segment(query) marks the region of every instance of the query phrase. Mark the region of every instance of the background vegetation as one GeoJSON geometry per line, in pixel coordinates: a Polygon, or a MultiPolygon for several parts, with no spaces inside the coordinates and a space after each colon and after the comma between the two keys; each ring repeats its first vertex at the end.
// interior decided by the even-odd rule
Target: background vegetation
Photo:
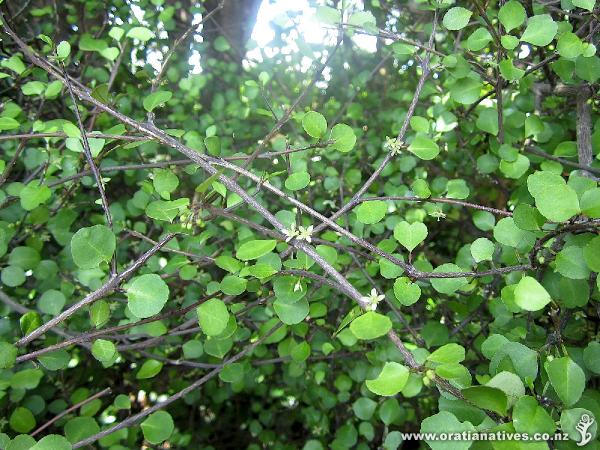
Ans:
{"type": "Polygon", "coordinates": [[[25,0],[0,2],[3,26],[0,68],[0,406],[0,449],[67,450],[73,448],[290,448],[318,449],[426,447],[437,449],[575,449],[582,436],[576,425],[584,414],[591,421],[586,448],[598,448],[600,350],[599,327],[600,213],[600,128],[597,91],[600,66],[597,50],[599,21],[594,0],[336,1],[281,2],[228,0],[25,0]],[[566,433],[571,440],[551,442],[402,441],[401,432],[475,432],[566,433]],[[268,30],[260,15],[270,7],[279,7],[268,30]]]}

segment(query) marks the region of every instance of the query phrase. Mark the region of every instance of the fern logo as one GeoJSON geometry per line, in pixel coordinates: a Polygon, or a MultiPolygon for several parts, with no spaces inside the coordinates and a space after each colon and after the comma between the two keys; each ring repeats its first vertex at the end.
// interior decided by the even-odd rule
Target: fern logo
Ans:
{"type": "Polygon", "coordinates": [[[587,431],[594,422],[594,418],[587,414],[583,414],[580,419],[575,428],[579,433],[581,437],[580,441],[576,444],[579,446],[583,446],[590,442],[592,438],[592,433],[587,431]]]}

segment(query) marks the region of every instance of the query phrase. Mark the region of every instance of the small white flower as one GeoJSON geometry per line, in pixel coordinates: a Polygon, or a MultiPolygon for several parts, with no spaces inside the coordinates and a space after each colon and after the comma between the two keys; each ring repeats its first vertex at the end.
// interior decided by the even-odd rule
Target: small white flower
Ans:
{"type": "Polygon", "coordinates": [[[312,239],[313,226],[312,225],[307,227],[306,228],[302,226],[299,227],[299,233],[297,239],[300,240],[305,240],[309,243],[311,243],[312,239]]]}
{"type": "Polygon", "coordinates": [[[364,296],[360,299],[364,302],[369,304],[368,308],[372,311],[375,311],[379,302],[385,299],[385,295],[381,294],[380,296],[375,288],[373,288],[368,296],[364,296]]]}
{"type": "Polygon", "coordinates": [[[301,281],[300,277],[295,284],[294,287],[293,291],[295,292],[300,291],[304,290],[303,289],[301,282],[301,281]]]}
{"type": "Polygon", "coordinates": [[[384,145],[384,148],[392,153],[393,156],[397,155],[401,152],[403,144],[403,142],[399,141],[395,138],[391,138],[387,136],[386,137],[386,141],[384,145]]]}
{"type": "Polygon", "coordinates": [[[296,227],[295,223],[292,223],[289,229],[285,230],[287,229],[282,230],[282,234],[286,235],[286,242],[290,242],[291,240],[299,235],[299,231],[296,228],[296,227]]]}
{"type": "Polygon", "coordinates": [[[436,210],[431,212],[430,214],[432,217],[436,217],[438,222],[440,219],[444,219],[446,218],[446,214],[442,212],[441,208],[436,210]]]}

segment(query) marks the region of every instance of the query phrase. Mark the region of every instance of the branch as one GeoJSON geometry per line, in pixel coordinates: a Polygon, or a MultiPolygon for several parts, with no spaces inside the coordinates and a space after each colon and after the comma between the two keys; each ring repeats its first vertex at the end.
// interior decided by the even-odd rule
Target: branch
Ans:
{"type": "MultiPolygon", "coordinates": [[[[102,178],[93,158],[89,144],[87,134],[80,115],[77,102],[68,75],[63,65],[63,75],[74,108],[74,112],[81,135],[85,157],[98,187],[102,205],[108,226],[113,229],[113,224],[112,217],[102,178]]],[[[111,260],[111,276],[116,275],[116,251],[111,260]]]]}
{"type": "Polygon", "coordinates": [[[180,399],[189,393],[194,391],[211,379],[215,377],[227,365],[237,361],[250,352],[281,327],[284,323],[280,322],[273,327],[263,336],[240,352],[228,359],[208,373],[190,385],[162,401],[136,414],[113,426],[74,444],[72,448],[75,449],[87,446],[106,436],[107,436],[119,430],[133,425],[153,413],[163,408],[180,399]]]}
{"type": "Polygon", "coordinates": [[[81,300],[19,340],[15,345],[18,346],[23,346],[40,336],[44,334],[49,330],[61,323],[84,307],[91,304],[100,299],[105,297],[113,292],[120,284],[128,279],[153,255],[171,240],[177,234],[173,233],[169,233],[162,238],[158,243],[140,257],[125,270],[119,274],[113,276],[102,286],[85,297],[81,300]]]}
{"type": "MultiPolygon", "coordinates": [[[[421,64],[422,72],[402,126],[396,139],[398,143],[403,141],[411,119],[413,115],[425,82],[429,75],[430,71],[429,64],[431,55],[428,51],[421,64]]],[[[331,217],[329,221],[330,222],[335,220],[348,211],[351,207],[350,205],[361,197],[377,179],[392,159],[394,155],[394,150],[389,152],[377,168],[365,183],[355,194],[347,204],[343,206],[335,213],[331,217]]],[[[438,16],[437,8],[434,13],[433,25],[428,44],[429,49],[433,49],[438,16]]],[[[325,222],[315,227],[314,232],[316,233],[326,228],[325,222]]],[[[409,273],[414,272],[413,267],[403,263],[401,266],[409,273]]]]}
{"type": "Polygon", "coordinates": [[[47,428],[60,419],[71,412],[93,401],[94,400],[110,394],[112,391],[110,387],[108,387],[97,393],[63,411],[55,416],[50,420],[45,423],[30,434],[32,437],[38,434],[42,431],[47,428]]]}
{"type": "Polygon", "coordinates": [[[525,146],[524,150],[528,152],[549,160],[555,161],[567,166],[581,169],[592,173],[600,176],[600,169],[588,166],[578,163],[567,160],[547,153],[536,147],[532,146],[525,146]]]}
{"type": "Polygon", "coordinates": [[[92,340],[94,338],[110,333],[122,331],[135,327],[160,320],[181,316],[189,312],[201,304],[216,296],[213,295],[204,297],[198,301],[184,308],[177,310],[172,310],[165,313],[134,322],[102,329],[86,333],[81,334],[56,344],[45,347],[39,350],[28,353],[17,358],[16,363],[24,362],[38,357],[44,354],[58,350],[69,346],[75,344],[92,340]]]}

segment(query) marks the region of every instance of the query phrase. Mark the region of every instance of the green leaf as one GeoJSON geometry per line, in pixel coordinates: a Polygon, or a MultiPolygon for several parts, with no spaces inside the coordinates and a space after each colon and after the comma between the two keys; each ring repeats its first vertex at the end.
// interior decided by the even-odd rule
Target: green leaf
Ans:
{"type": "MultiPolygon", "coordinates": [[[[445,294],[451,294],[462,288],[468,284],[467,278],[462,277],[458,277],[456,278],[432,278],[431,281],[432,287],[438,292],[445,294]]],[[[464,272],[457,264],[447,263],[439,266],[433,271],[434,273],[459,272],[464,272]]]]}
{"type": "Polygon", "coordinates": [[[370,201],[362,202],[356,210],[357,220],[364,224],[375,224],[381,221],[385,217],[388,208],[386,202],[379,200],[370,201]]]}
{"type": "Polygon", "coordinates": [[[371,399],[366,397],[360,397],[353,403],[352,407],[353,411],[357,417],[362,420],[369,420],[373,415],[377,406],[377,403],[371,399]]]}
{"type": "Polygon", "coordinates": [[[442,346],[436,350],[427,357],[427,360],[432,362],[441,364],[454,363],[458,363],[462,362],[465,358],[465,349],[460,345],[454,343],[450,343],[442,346]]]}
{"type": "Polygon", "coordinates": [[[431,160],[438,156],[439,152],[439,148],[437,144],[432,140],[426,137],[422,136],[416,136],[415,138],[408,147],[409,151],[418,157],[423,160],[431,160]]]}
{"type": "Polygon", "coordinates": [[[189,340],[182,345],[183,354],[186,359],[196,359],[200,357],[204,354],[204,350],[202,342],[198,340],[189,340]]]}
{"type": "Polygon", "coordinates": [[[600,218],[600,188],[595,188],[587,190],[581,197],[580,202],[581,209],[584,214],[591,218],[600,218]]]}
{"type": "Polygon", "coordinates": [[[18,350],[15,346],[7,342],[0,341],[0,369],[8,369],[14,366],[18,350]]]}
{"type": "MultiPolygon", "coordinates": [[[[447,411],[442,411],[427,418],[422,421],[420,429],[420,433],[434,433],[436,435],[442,431],[448,433],[475,432],[475,428],[469,421],[460,422],[455,415],[447,411]]],[[[467,450],[472,445],[472,441],[461,440],[459,441],[451,441],[451,447],[448,442],[437,440],[424,440],[433,450],[467,450]]]]}
{"type": "Polygon", "coordinates": [[[296,345],[291,349],[290,355],[294,361],[298,361],[299,362],[304,361],[310,356],[311,352],[311,347],[309,343],[304,340],[296,345]]]}
{"type": "Polygon", "coordinates": [[[239,272],[243,265],[240,261],[230,256],[226,255],[221,255],[215,259],[215,265],[231,273],[235,273],[239,272]]]}
{"type": "Polygon", "coordinates": [[[376,26],[376,19],[373,14],[369,11],[359,11],[352,14],[348,20],[348,23],[357,26],[361,27],[376,26]]]}
{"type": "Polygon", "coordinates": [[[341,20],[341,11],[328,6],[319,6],[316,10],[316,17],[321,21],[328,24],[333,25],[337,25],[341,20]]]}
{"type": "Polygon", "coordinates": [[[145,27],[133,27],[126,33],[126,37],[139,40],[145,42],[156,36],[152,31],[145,27]]]}
{"type": "Polygon", "coordinates": [[[216,156],[220,155],[221,151],[221,140],[219,136],[209,136],[204,139],[204,143],[206,147],[209,154],[216,156]]]}
{"type": "Polygon", "coordinates": [[[411,224],[405,221],[403,221],[396,224],[394,228],[394,238],[411,253],[420,243],[424,241],[428,234],[427,226],[421,222],[415,222],[411,224]]]}
{"type": "Polygon", "coordinates": [[[36,329],[41,326],[42,321],[40,316],[36,311],[31,311],[24,314],[20,319],[20,324],[21,330],[25,336],[26,335],[32,332],[36,329]]]}
{"type": "Polygon", "coordinates": [[[71,450],[72,446],[70,442],[62,436],[58,435],[47,435],[30,448],[29,450],[71,450]]]}
{"type": "Polygon", "coordinates": [[[583,442],[582,439],[587,437],[591,441],[597,437],[598,424],[597,423],[596,416],[590,411],[584,408],[574,408],[561,411],[560,426],[562,432],[567,434],[570,439],[578,443],[578,445],[583,442]],[[581,432],[583,428],[586,432],[581,432]]]}
{"type": "Polygon", "coordinates": [[[41,95],[45,91],[46,87],[45,83],[38,81],[31,81],[24,84],[21,89],[24,95],[29,96],[34,96],[41,95]]]}
{"type": "Polygon", "coordinates": [[[154,171],[153,184],[156,191],[164,198],[169,199],[169,194],[175,190],[179,184],[179,179],[171,170],[167,169],[158,169],[154,171]]]}
{"type": "Polygon", "coordinates": [[[241,363],[231,363],[226,365],[219,374],[219,378],[224,382],[229,383],[238,383],[243,380],[244,374],[244,368],[245,366],[241,363]]]}
{"type": "Polygon", "coordinates": [[[514,301],[520,308],[526,311],[537,311],[544,308],[552,299],[544,287],[534,278],[529,276],[524,276],[516,286],[514,292],[514,301]]]}
{"type": "Polygon", "coordinates": [[[0,131],[12,130],[18,128],[21,124],[16,120],[12,118],[8,117],[0,117],[0,131]]]}
{"type": "Polygon", "coordinates": [[[82,228],[75,233],[71,240],[71,252],[73,260],[78,267],[82,269],[89,269],[96,268],[103,261],[107,262],[111,260],[116,248],[116,238],[113,232],[109,228],[104,225],[95,225],[91,227],[82,228]]]}
{"type": "Polygon", "coordinates": [[[278,272],[271,265],[267,264],[259,264],[252,265],[247,268],[248,272],[250,275],[259,279],[264,279],[269,277],[273,275],[278,272]]]}
{"type": "Polygon", "coordinates": [[[377,395],[384,396],[393,396],[399,393],[405,386],[409,377],[409,371],[407,367],[395,362],[386,362],[383,368],[377,377],[373,379],[366,380],[366,385],[369,390],[377,395]]]}
{"type": "Polygon", "coordinates": [[[583,43],[576,34],[568,32],[560,35],[557,42],[557,50],[560,55],[565,58],[570,59],[574,59],[578,57],[583,51],[583,43]]]}
{"type": "Polygon", "coordinates": [[[113,342],[106,340],[102,339],[98,339],[93,343],[91,351],[94,357],[99,361],[103,362],[107,362],[113,359],[116,353],[116,347],[113,342]]]}
{"type": "Polygon", "coordinates": [[[51,196],[52,192],[48,186],[44,185],[40,185],[38,181],[32,181],[22,188],[19,194],[21,207],[27,211],[31,211],[47,201],[51,196]]]}
{"type": "Polygon", "coordinates": [[[597,0],[572,0],[573,5],[580,8],[585,9],[591,12],[593,11],[596,1],[597,0]]]}
{"type": "Polygon", "coordinates": [[[168,91],[156,91],[145,97],[143,101],[143,106],[146,111],[151,112],[156,108],[163,105],[170,100],[172,96],[172,92],[168,91]]]}
{"type": "Polygon", "coordinates": [[[540,213],[549,220],[557,222],[564,222],[580,212],[579,202],[576,191],[572,187],[567,185],[564,179],[559,175],[546,171],[538,171],[528,177],[527,182],[528,190],[535,199],[536,205],[540,213]]]}
{"type": "Polygon", "coordinates": [[[476,262],[486,261],[487,260],[491,261],[495,250],[495,246],[493,242],[486,238],[478,238],[472,243],[470,248],[471,254],[476,262]]]}
{"type": "Polygon", "coordinates": [[[352,321],[350,325],[350,330],[356,338],[364,340],[369,340],[378,338],[388,333],[392,327],[392,322],[388,317],[373,311],[368,311],[352,321]]]}
{"type": "Polygon", "coordinates": [[[508,408],[512,407],[517,401],[519,399],[525,395],[525,387],[523,382],[518,375],[507,371],[502,371],[495,375],[491,380],[486,383],[486,386],[497,388],[501,390],[506,394],[508,401],[508,408]]]}
{"type": "Polygon", "coordinates": [[[10,416],[9,421],[10,426],[16,433],[27,433],[31,431],[36,425],[36,421],[34,416],[30,410],[24,407],[16,407],[10,416]]]}
{"type": "Polygon", "coordinates": [[[501,390],[497,388],[486,386],[474,386],[461,390],[466,400],[478,407],[484,409],[498,413],[502,415],[506,415],[506,413],[508,402],[506,394],[501,390]]]}
{"type": "Polygon", "coordinates": [[[227,307],[223,301],[216,298],[212,298],[200,305],[197,309],[198,320],[203,332],[208,336],[218,336],[226,329],[230,316],[227,307]]]}
{"type": "Polygon", "coordinates": [[[74,443],[92,436],[101,431],[97,422],[91,417],[75,417],[67,422],[64,427],[64,433],[69,442],[74,443]]]}
{"type": "Polygon", "coordinates": [[[519,204],[515,209],[513,213],[513,219],[516,226],[522,230],[533,231],[538,231],[545,221],[545,218],[541,215],[537,209],[529,205],[525,204],[519,204]]]}
{"type": "Polygon", "coordinates": [[[595,374],[600,374],[600,342],[591,341],[583,351],[583,360],[586,368],[595,374]]]}
{"type": "Polygon", "coordinates": [[[145,439],[152,444],[158,445],[169,438],[173,432],[174,428],[174,423],[170,414],[165,411],[158,411],[153,413],[141,423],[141,428],[145,439]]]}
{"type": "Polygon", "coordinates": [[[523,433],[527,433],[531,435],[538,433],[547,433],[552,434],[556,429],[554,421],[544,408],[539,405],[535,398],[528,396],[522,396],[517,402],[513,409],[513,424],[516,432],[523,433]]]}
{"type": "Polygon", "coordinates": [[[275,240],[253,240],[245,243],[241,245],[238,249],[236,253],[237,258],[243,261],[247,261],[257,259],[269,253],[276,247],[277,241],[275,240]]]}
{"type": "Polygon", "coordinates": [[[162,310],[168,299],[169,295],[169,288],[159,275],[155,274],[144,274],[133,279],[126,288],[126,293],[128,301],[128,308],[137,318],[145,318],[153,316],[157,314],[162,310]]]}
{"type": "Polygon", "coordinates": [[[479,129],[495,136],[498,134],[498,111],[494,108],[486,108],[480,111],[476,124],[479,129]]]}
{"type": "Polygon", "coordinates": [[[19,55],[13,54],[9,59],[3,59],[0,63],[1,66],[9,69],[14,72],[18,75],[21,75],[26,69],[26,67],[19,55]]]}
{"type": "Polygon", "coordinates": [[[246,289],[247,283],[247,279],[243,278],[233,275],[228,275],[223,278],[220,284],[220,288],[223,293],[230,295],[236,296],[242,294],[246,289]]]}
{"type": "Polygon", "coordinates": [[[163,221],[172,222],[175,218],[189,203],[189,198],[181,198],[176,200],[170,201],[157,200],[148,204],[145,211],[148,216],[154,219],[163,221]]]}
{"type": "Polygon", "coordinates": [[[50,314],[54,316],[58,315],[67,301],[63,293],[54,289],[50,289],[44,292],[38,301],[38,308],[42,313],[46,314],[50,314]]]}
{"type": "Polygon", "coordinates": [[[600,77],[600,60],[597,56],[587,57],[579,56],[576,61],[575,66],[575,72],[578,77],[582,79],[591,83],[595,83],[600,77]]]}
{"type": "Polygon", "coordinates": [[[71,51],[71,45],[66,41],[61,41],[57,46],[56,53],[57,51],[57,56],[59,60],[65,60],[69,55],[71,51]]]}
{"type": "Polygon", "coordinates": [[[558,26],[549,14],[541,14],[529,18],[526,29],[521,38],[522,41],[527,42],[533,45],[542,47],[548,45],[554,38],[558,30],[558,26]]]}
{"type": "Polygon", "coordinates": [[[443,21],[443,25],[449,30],[459,30],[463,28],[467,25],[472,14],[472,11],[461,7],[452,7],[444,16],[443,21]]]}
{"type": "Polygon", "coordinates": [[[310,183],[310,176],[308,172],[304,171],[300,171],[292,174],[286,179],[285,183],[285,187],[291,191],[295,191],[303,189],[310,183]]]}
{"type": "Polygon", "coordinates": [[[584,248],[583,253],[583,257],[590,270],[596,272],[600,272],[600,236],[596,236],[596,237],[589,241],[587,245],[584,248]]]}
{"type": "Polygon", "coordinates": [[[417,302],[421,295],[421,290],[419,286],[415,283],[410,282],[408,278],[398,278],[395,280],[393,288],[395,296],[401,304],[405,306],[409,306],[417,302]]]}
{"type": "Polygon", "coordinates": [[[556,270],[562,275],[571,279],[580,279],[584,280],[589,278],[590,272],[585,261],[584,252],[583,248],[573,245],[564,248],[557,254],[555,261],[556,270]]]}
{"type": "Polygon", "coordinates": [[[327,122],[324,116],[319,113],[314,111],[310,111],[304,115],[302,121],[302,125],[307,134],[315,138],[321,138],[325,133],[327,129],[327,122]]]}
{"type": "Polygon", "coordinates": [[[484,27],[480,27],[471,34],[467,40],[466,46],[469,50],[473,51],[477,51],[481,50],[486,47],[488,43],[492,41],[492,37],[488,30],[484,27]]]}
{"type": "Polygon", "coordinates": [[[469,105],[476,102],[479,98],[482,87],[482,83],[474,78],[466,77],[455,80],[450,89],[450,95],[453,100],[460,104],[469,105]]]}
{"type": "Polygon", "coordinates": [[[568,407],[572,406],[580,399],[585,387],[585,375],[581,367],[568,357],[562,357],[553,359],[545,364],[545,368],[550,382],[556,393],[562,402],[568,407]]]}
{"type": "Polygon", "coordinates": [[[356,136],[353,129],[349,126],[345,124],[337,124],[331,129],[330,139],[334,141],[331,147],[343,153],[349,152],[353,149],[356,142],[356,136]]]}
{"type": "Polygon", "coordinates": [[[219,52],[225,52],[231,49],[231,46],[227,40],[224,36],[218,36],[215,40],[213,44],[214,48],[219,52]]]}
{"type": "Polygon", "coordinates": [[[59,349],[59,350],[47,353],[39,357],[38,359],[42,366],[46,369],[50,371],[54,371],[63,370],[67,368],[69,363],[71,359],[71,356],[67,350],[63,349],[59,349]]]}
{"type": "Polygon", "coordinates": [[[153,359],[147,359],[142,365],[136,375],[136,379],[149,379],[155,377],[162,369],[163,363],[157,360],[153,359]]]}
{"type": "Polygon", "coordinates": [[[464,180],[460,179],[450,180],[447,183],[447,192],[446,197],[453,199],[464,199],[468,197],[470,193],[469,188],[464,180]]]}
{"type": "Polygon", "coordinates": [[[280,320],[287,325],[294,325],[303,321],[308,315],[310,311],[308,301],[304,298],[292,303],[290,303],[279,298],[277,298],[273,305],[275,311],[280,320]]]}
{"type": "Polygon", "coordinates": [[[502,77],[510,81],[516,81],[520,79],[524,76],[525,72],[524,70],[515,67],[512,59],[505,59],[499,63],[499,67],[502,77]]]}
{"type": "Polygon", "coordinates": [[[505,29],[508,32],[515,28],[519,26],[525,21],[526,17],[526,12],[524,8],[519,1],[514,0],[510,0],[501,7],[498,13],[498,18],[505,29]]]}

